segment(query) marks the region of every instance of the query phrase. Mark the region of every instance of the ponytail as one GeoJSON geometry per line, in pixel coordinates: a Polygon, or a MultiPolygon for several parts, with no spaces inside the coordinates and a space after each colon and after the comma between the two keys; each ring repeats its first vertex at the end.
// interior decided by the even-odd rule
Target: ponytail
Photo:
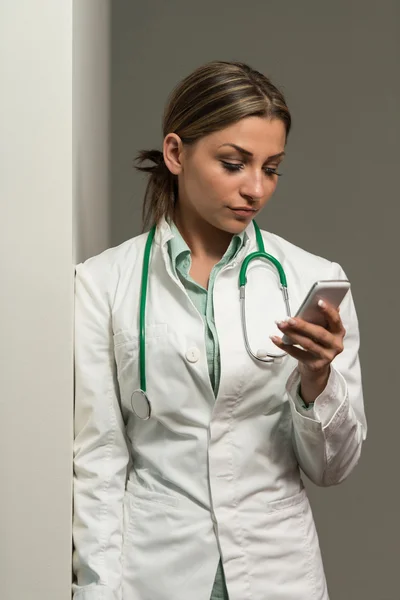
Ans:
{"type": "Polygon", "coordinates": [[[158,224],[162,217],[172,218],[177,191],[175,177],[169,170],[164,161],[163,153],[159,150],[139,151],[135,161],[139,165],[134,167],[140,171],[151,174],[146,188],[142,211],[142,220],[143,230],[158,224]],[[141,166],[144,161],[149,161],[154,164],[150,166],[141,166]]]}

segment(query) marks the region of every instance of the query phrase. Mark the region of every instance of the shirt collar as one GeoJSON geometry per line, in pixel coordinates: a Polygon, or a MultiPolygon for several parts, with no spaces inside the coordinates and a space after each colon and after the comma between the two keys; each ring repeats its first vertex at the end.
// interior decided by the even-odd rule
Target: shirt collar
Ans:
{"type": "MultiPolygon", "coordinates": [[[[173,221],[171,221],[169,225],[172,237],[168,241],[168,249],[172,265],[175,270],[180,258],[184,254],[191,253],[190,249],[173,221]]],[[[244,246],[248,238],[246,231],[234,235],[226,252],[224,255],[230,261],[244,246]]]]}
{"type": "Polygon", "coordinates": [[[190,249],[186,242],[180,233],[177,227],[173,221],[171,221],[170,226],[172,236],[168,243],[168,249],[171,260],[173,266],[176,267],[178,259],[182,254],[190,253],[190,249]]]}

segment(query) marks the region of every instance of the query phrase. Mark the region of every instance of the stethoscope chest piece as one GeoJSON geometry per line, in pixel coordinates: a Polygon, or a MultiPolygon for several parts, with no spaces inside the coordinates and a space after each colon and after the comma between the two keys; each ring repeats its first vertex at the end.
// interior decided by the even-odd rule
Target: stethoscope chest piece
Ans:
{"type": "Polygon", "coordinates": [[[131,400],[131,405],[132,409],[136,416],[142,420],[148,420],[151,415],[151,405],[146,393],[142,389],[137,389],[132,393],[131,400]]]}

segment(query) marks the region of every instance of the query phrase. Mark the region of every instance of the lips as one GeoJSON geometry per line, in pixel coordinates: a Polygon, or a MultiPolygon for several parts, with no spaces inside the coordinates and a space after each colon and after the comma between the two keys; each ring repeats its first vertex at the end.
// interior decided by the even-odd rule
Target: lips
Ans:
{"type": "Polygon", "coordinates": [[[231,208],[231,211],[238,215],[239,216],[243,216],[245,217],[253,215],[256,211],[253,209],[246,207],[239,207],[237,208],[231,208]]]}

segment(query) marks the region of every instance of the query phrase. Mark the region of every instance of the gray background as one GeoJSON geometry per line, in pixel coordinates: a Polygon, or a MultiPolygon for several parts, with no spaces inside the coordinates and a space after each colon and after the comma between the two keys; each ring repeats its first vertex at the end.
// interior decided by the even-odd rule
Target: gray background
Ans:
{"type": "Polygon", "coordinates": [[[359,316],[362,342],[361,353],[369,434],[360,464],[347,482],[336,488],[322,489],[308,486],[317,524],[332,600],[394,600],[400,597],[398,585],[399,542],[398,455],[397,443],[400,401],[395,383],[399,334],[397,302],[399,295],[397,260],[399,215],[398,202],[399,154],[399,1],[292,1],[204,2],[171,1],[133,2],[116,0],[112,3],[111,64],[110,240],[114,245],[140,232],[140,215],[145,179],[131,167],[138,149],[161,148],[161,116],[168,94],[181,78],[206,61],[217,59],[243,61],[270,76],[286,95],[294,123],[277,192],[261,216],[258,223],[308,250],[341,263],[351,281],[359,316]]]}

